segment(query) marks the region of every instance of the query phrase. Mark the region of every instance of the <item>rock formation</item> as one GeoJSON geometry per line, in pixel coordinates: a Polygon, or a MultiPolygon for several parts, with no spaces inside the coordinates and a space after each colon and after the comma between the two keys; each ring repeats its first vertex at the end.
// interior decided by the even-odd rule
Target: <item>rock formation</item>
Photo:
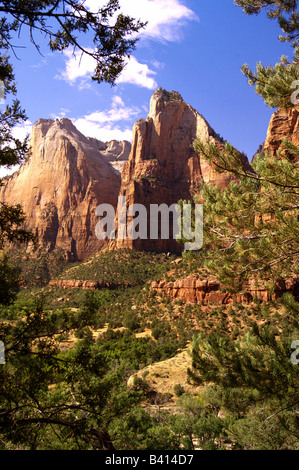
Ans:
{"type": "MultiPolygon", "coordinates": [[[[123,165],[120,196],[125,197],[127,207],[139,203],[146,207],[148,214],[150,204],[165,204],[169,207],[181,200],[190,200],[199,189],[203,183],[219,183],[221,187],[227,185],[232,177],[225,173],[219,174],[212,165],[194,152],[191,145],[196,137],[214,142],[219,146],[223,148],[223,141],[198,112],[183,100],[178,92],[168,92],[160,88],[151,96],[150,109],[147,119],[142,119],[136,122],[133,128],[133,138],[131,151],[128,162],[123,165]]],[[[163,239],[153,240],[149,238],[132,240],[128,237],[122,240],[118,235],[111,247],[121,248],[125,247],[146,250],[180,252],[181,248],[174,239],[163,239]]],[[[117,215],[115,225],[118,230],[119,218],[117,215]]],[[[242,155],[244,163],[249,165],[248,160],[242,155]]]]}
{"type": "Polygon", "coordinates": [[[54,287],[68,289],[80,288],[89,290],[108,289],[112,290],[121,287],[130,287],[137,286],[139,283],[117,282],[106,282],[102,281],[82,280],[61,280],[51,280],[48,285],[51,287],[56,286],[54,287]]]}
{"type": "Polygon", "coordinates": [[[10,176],[3,179],[4,186],[0,188],[0,201],[10,204],[21,204],[26,217],[26,227],[32,230],[36,236],[39,245],[48,250],[58,247],[64,250],[69,259],[84,259],[100,250],[106,242],[98,239],[95,234],[95,226],[98,220],[95,214],[96,207],[102,203],[108,203],[116,207],[118,194],[120,189],[120,175],[118,170],[112,167],[112,163],[124,162],[129,152],[130,143],[113,141],[107,144],[84,136],[78,131],[69,119],[64,118],[55,120],[41,119],[34,124],[30,141],[31,151],[17,172],[10,176]]]}
{"type": "MultiPolygon", "coordinates": [[[[49,250],[59,247],[65,251],[70,259],[85,259],[107,245],[107,240],[98,240],[95,234],[95,227],[100,218],[95,216],[95,208],[102,203],[117,207],[118,196],[125,198],[127,208],[133,204],[142,204],[150,215],[150,206],[163,204],[169,207],[181,200],[191,200],[205,182],[226,186],[233,176],[225,173],[219,174],[211,164],[193,151],[192,145],[196,137],[214,142],[219,148],[223,148],[224,143],[207,122],[198,112],[183,100],[179,93],[165,91],[160,88],[152,95],[148,117],[137,121],[133,128],[133,143],[114,141],[104,143],[96,139],[83,136],[68,119],[45,120],[41,118],[33,127],[31,138],[31,152],[18,171],[11,176],[4,178],[4,186],[0,188],[0,201],[10,204],[21,204],[27,219],[27,227],[34,231],[39,245],[49,250]]],[[[171,235],[164,240],[159,233],[157,241],[149,235],[150,220],[147,220],[147,237],[143,239],[117,238],[110,243],[110,248],[130,248],[145,250],[180,252],[182,248],[171,235]]],[[[120,229],[118,213],[116,219],[116,230],[120,229]]],[[[240,154],[245,165],[249,165],[248,160],[240,154]]]]}
{"type": "Polygon", "coordinates": [[[262,150],[270,152],[271,155],[274,155],[281,145],[283,138],[291,142],[296,145],[299,145],[299,107],[296,106],[287,110],[280,109],[273,113],[268,128],[266,140],[262,150]]]}
{"type": "Polygon", "coordinates": [[[94,138],[87,138],[98,150],[105,159],[110,162],[111,166],[116,170],[117,174],[121,174],[122,167],[125,161],[127,161],[130,153],[131,147],[131,143],[127,141],[121,141],[113,140],[105,143],[98,140],[94,138]]]}
{"type": "Polygon", "coordinates": [[[252,281],[243,286],[242,293],[230,293],[225,291],[216,278],[203,278],[196,275],[191,275],[186,278],[176,280],[173,282],[168,282],[164,280],[158,282],[156,281],[152,282],[151,288],[157,292],[168,296],[174,299],[180,298],[186,302],[193,303],[214,304],[229,304],[235,301],[245,303],[251,302],[255,298],[259,300],[267,302],[281,297],[285,292],[289,292],[297,298],[299,294],[299,275],[295,275],[290,279],[286,281],[282,281],[276,288],[274,293],[270,293],[262,283],[257,284],[252,281]]]}

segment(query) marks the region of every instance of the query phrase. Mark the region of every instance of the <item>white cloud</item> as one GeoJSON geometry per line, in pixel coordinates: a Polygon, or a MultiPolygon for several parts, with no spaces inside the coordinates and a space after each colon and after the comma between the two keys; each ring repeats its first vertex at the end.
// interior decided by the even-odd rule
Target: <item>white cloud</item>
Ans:
{"type": "MultiPolygon", "coordinates": [[[[83,55],[80,51],[74,53],[68,49],[65,53],[67,59],[65,70],[55,77],[57,79],[62,79],[71,84],[78,83],[81,89],[91,86],[90,81],[90,76],[94,73],[96,62],[92,57],[87,55],[83,55]]],[[[157,87],[157,82],[151,77],[156,73],[145,64],[139,63],[135,57],[131,56],[127,61],[125,68],[119,77],[116,83],[125,83],[133,84],[150,89],[153,89],[157,87]]]]}
{"type": "Polygon", "coordinates": [[[112,99],[112,104],[111,109],[103,111],[96,111],[84,117],[90,121],[95,122],[99,124],[116,122],[123,121],[135,118],[139,112],[139,108],[135,107],[126,107],[121,97],[116,94],[112,99]]]}
{"type": "Polygon", "coordinates": [[[105,124],[119,121],[123,121],[128,120],[134,117],[139,113],[139,109],[135,107],[125,107],[125,106],[120,96],[114,96],[112,100],[112,106],[110,110],[102,111],[96,111],[86,116],[85,115],[85,119],[94,123],[101,124],[105,124]]]}
{"type": "Polygon", "coordinates": [[[46,59],[42,59],[41,61],[35,64],[30,65],[30,67],[34,69],[35,70],[39,69],[47,65],[47,61],[46,59]]]}
{"type": "Polygon", "coordinates": [[[112,102],[112,107],[114,108],[118,106],[118,105],[122,107],[126,106],[125,105],[121,97],[117,95],[115,95],[114,97],[113,95],[112,102]]]}
{"type": "MultiPolygon", "coordinates": [[[[198,17],[195,12],[186,6],[182,0],[120,0],[120,6],[123,13],[147,23],[146,27],[138,33],[142,36],[163,41],[178,41],[182,39],[182,29],[189,21],[198,21],[198,17]]],[[[85,4],[89,7],[91,11],[96,11],[107,2],[100,0],[86,0],[85,4]]]]}
{"type": "Polygon", "coordinates": [[[103,111],[96,111],[73,121],[74,124],[81,133],[90,137],[94,137],[102,141],[106,142],[114,139],[119,140],[132,140],[132,121],[139,115],[140,111],[138,107],[126,107],[122,99],[119,95],[115,95],[112,100],[112,104],[110,109],[103,111]]]}
{"type": "MultiPolygon", "coordinates": [[[[183,36],[183,29],[190,21],[198,21],[198,17],[195,12],[182,3],[182,0],[120,0],[120,9],[117,13],[122,12],[136,19],[147,23],[146,27],[138,33],[138,37],[165,42],[173,42],[180,41],[183,36]]],[[[91,86],[90,79],[91,74],[94,72],[96,63],[92,57],[79,51],[66,50],[65,52],[66,60],[66,69],[54,78],[63,79],[70,83],[78,85],[80,89],[86,88],[91,86]]],[[[131,56],[125,68],[116,83],[128,83],[149,89],[155,89],[158,85],[153,77],[156,73],[145,64],[139,62],[135,57],[131,56]]],[[[85,4],[93,13],[107,3],[106,0],[86,0],[85,4]]],[[[111,20],[112,25],[115,21],[111,20]]],[[[91,52],[92,48],[87,50],[91,52]]]]}
{"type": "Polygon", "coordinates": [[[165,65],[165,63],[157,61],[158,60],[154,60],[153,59],[152,64],[156,69],[160,70],[164,69],[165,65]]]}
{"type": "MultiPolygon", "coordinates": [[[[56,79],[62,79],[72,84],[76,82],[79,79],[85,79],[88,75],[88,79],[95,69],[96,63],[95,59],[87,54],[84,54],[80,51],[73,52],[73,51],[69,49],[64,52],[64,54],[66,57],[66,63],[65,70],[60,72],[60,74],[55,76],[56,79]]],[[[86,49],[90,52],[93,51],[90,49],[86,49]]],[[[82,84],[82,80],[80,83],[82,84]]]]}
{"type": "Polygon", "coordinates": [[[183,28],[190,21],[198,20],[197,14],[183,4],[181,0],[138,0],[138,3],[134,0],[122,0],[120,2],[124,12],[135,18],[139,18],[143,21],[147,21],[148,23],[144,30],[141,32],[141,36],[148,37],[152,39],[156,39],[163,41],[175,42],[181,40],[183,36],[183,28]]]}
{"type": "MultiPolygon", "coordinates": [[[[82,54],[81,50],[74,53],[68,49],[65,53],[67,60],[65,73],[67,77],[70,81],[74,81],[78,78],[85,76],[85,75],[94,71],[96,65],[96,61],[93,57],[86,54],[82,54]]],[[[92,52],[92,50],[88,49],[89,52],[92,52]]]]}
{"type": "Polygon", "coordinates": [[[0,179],[4,177],[12,174],[16,171],[17,171],[20,165],[15,165],[9,169],[4,167],[0,167],[0,179]]]}
{"type": "Polygon", "coordinates": [[[116,81],[117,84],[122,83],[132,84],[152,90],[158,87],[157,82],[150,76],[156,74],[156,72],[150,70],[148,66],[144,64],[139,63],[135,57],[131,56],[126,65],[123,71],[119,77],[116,81]]]}
{"type": "Polygon", "coordinates": [[[32,128],[32,122],[28,120],[21,125],[19,125],[15,126],[12,130],[12,133],[13,137],[18,139],[22,141],[29,133],[29,137],[30,136],[32,128]]]}
{"type": "Polygon", "coordinates": [[[50,117],[53,119],[66,117],[70,112],[70,110],[65,108],[61,108],[59,113],[58,114],[54,113],[52,113],[51,112],[50,117]]]}
{"type": "Polygon", "coordinates": [[[100,123],[90,121],[89,119],[84,117],[85,118],[80,118],[74,121],[74,124],[79,131],[84,135],[89,137],[93,137],[103,142],[108,142],[112,140],[117,140],[121,141],[123,140],[132,141],[132,128],[128,128],[122,129],[118,126],[114,127],[108,124],[104,125],[98,124],[100,123]]]}
{"type": "MultiPolygon", "coordinates": [[[[12,130],[12,133],[13,137],[18,139],[22,142],[28,134],[30,136],[32,128],[32,122],[28,120],[23,123],[23,125],[19,125],[15,126],[12,130]]],[[[16,171],[17,171],[20,165],[15,165],[10,168],[4,167],[5,166],[0,167],[0,178],[4,177],[5,176],[10,175],[16,171]]]]}

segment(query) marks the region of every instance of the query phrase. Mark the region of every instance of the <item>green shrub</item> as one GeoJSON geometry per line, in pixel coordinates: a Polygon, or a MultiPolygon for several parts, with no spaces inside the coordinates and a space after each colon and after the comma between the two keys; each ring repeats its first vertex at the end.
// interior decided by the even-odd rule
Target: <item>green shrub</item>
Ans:
{"type": "Polygon", "coordinates": [[[126,314],[123,321],[123,325],[124,327],[129,329],[129,330],[133,331],[137,330],[140,326],[140,321],[136,313],[131,312],[126,314]]]}
{"type": "Polygon", "coordinates": [[[176,384],[175,386],[174,384],[174,392],[177,397],[179,397],[185,393],[185,391],[184,387],[180,384],[176,384]]]}

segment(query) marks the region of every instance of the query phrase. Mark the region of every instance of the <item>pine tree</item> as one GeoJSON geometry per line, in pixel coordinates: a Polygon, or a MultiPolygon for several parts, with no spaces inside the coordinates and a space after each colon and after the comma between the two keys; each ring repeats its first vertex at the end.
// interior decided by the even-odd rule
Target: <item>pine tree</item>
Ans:
{"type": "Polygon", "coordinates": [[[298,3],[297,0],[235,0],[235,4],[241,7],[247,15],[258,14],[264,9],[267,11],[268,18],[273,19],[277,19],[279,25],[283,33],[279,38],[281,41],[289,41],[294,40],[293,45],[296,45],[296,41],[299,36],[299,18],[297,8],[298,3]]]}
{"type": "Polygon", "coordinates": [[[258,155],[252,163],[252,171],[243,169],[239,154],[230,144],[226,144],[225,150],[221,151],[213,144],[196,140],[193,148],[202,156],[216,166],[219,171],[229,171],[239,178],[231,182],[228,187],[220,190],[217,186],[205,185],[199,197],[204,201],[204,244],[206,251],[201,254],[207,267],[217,274],[221,282],[238,291],[245,282],[256,279],[257,283],[261,278],[264,284],[272,290],[286,282],[298,270],[299,238],[299,227],[298,223],[299,201],[299,148],[285,141],[273,159],[270,155],[258,155]]]}
{"type": "MultiPolygon", "coordinates": [[[[93,321],[94,310],[87,304],[76,318],[71,319],[63,312],[44,313],[42,302],[37,302],[36,307],[19,311],[19,320],[0,323],[0,338],[5,347],[5,363],[0,365],[0,449],[22,448],[27,449],[114,449],[107,428],[114,418],[127,413],[138,399],[139,395],[126,389],[123,370],[119,367],[112,367],[96,345],[88,327],[94,326],[93,321]],[[75,331],[84,329],[84,336],[73,349],[65,353],[60,351],[60,341],[71,328],[75,331]]],[[[34,33],[42,33],[47,40],[50,51],[61,52],[68,48],[91,56],[95,61],[95,70],[92,79],[99,83],[106,82],[113,85],[123,69],[128,58],[136,43],[136,33],[143,27],[142,23],[120,13],[115,15],[119,9],[119,0],[110,0],[96,12],[92,12],[83,2],[76,0],[42,0],[26,2],[20,0],[4,1],[0,2],[0,81],[3,85],[4,97],[6,105],[0,113],[0,164],[9,167],[21,163],[28,153],[28,139],[21,141],[14,136],[13,128],[26,120],[26,114],[16,97],[16,87],[9,53],[15,53],[15,42],[21,30],[26,29],[34,46],[39,50],[39,46],[34,33]],[[94,47],[92,51],[84,46],[83,35],[91,37],[94,47]]],[[[25,217],[20,205],[12,206],[0,203],[0,251],[10,242],[27,242],[34,239],[32,234],[23,229],[25,217]]],[[[15,273],[9,264],[6,257],[0,261],[0,304],[8,304],[13,300],[16,284],[15,273]]]]}
{"type": "Polygon", "coordinates": [[[113,426],[115,420],[124,419],[130,415],[132,408],[140,401],[141,393],[126,388],[127,370],[125,364],[118,363],[103,351],[101,345],[94,338],[91,329],[95,329],[97,308],[91,296],[87,296],[81,308],[71,316],[66,310],[46,311],[44,297],[36,297],[33,304],[22,309],[19,316],[12,322],[6,321],[0,323],[0,336],[5,345],[5,363],[0,365],[0,449],[45,450],[114,450],[114,444],[110,436],[109,428],[113,426]],[[65,350],[62,346],[70,331],[80,337],[74,346],[65,350]]]}
{"type": "MultiPolygon", "coordinates": [[[[274,156],[266,153],[257,156],[252,163],[252,169],[244,168],[241,154],[227,142],[223,151],[210,142],[195,140],[194,150],[202,157],[211,162],[219,172],[229,172],[236,177],[226,189],[204,185],[198,199],[204,202],[204,248],[199,256],[200,264],[204,266],[232,291],[239,291],[249,282],[263,285],[273,292],[277,286],[283,286],[299,272],[298,260],[299,252],[299,148],[283,139],[279,149],[274,156]]],[[[299,449],[298,423],[299,381],[298,361],[292,361],[292,357],[296,357],[296,347],[299,336],[299,322],[298,292],[285,294],[283,299],[271,304],[267,307],[258,302],[250,305],[242,313],[244,322],[253,313],[259,322],[247,322],[247,328],[236,339],[227,334],[215,331],[195,337],[193,343],[193,368],[189,372],[194,381],[203,385],[210,384],[205,393],[206,398],[212,406],[221,408],[233,418],[227,429],[233,446],[244,449],[299,449]],[[279,310],[279,321],[274,320],[273,308],[279,310]]],[[[249,14],[257,14],[264,8],[268,9],[270,18],[277,18],[287,41],[293,39],[294,61],[289,63],[284,57],[275,67],[264,67],[259,63],[255,74],[244,65],[243,72],[268,106],[287,108],[294,106],[291,99],[293,81],[298,79],[296,38],[299,32],[297,2],[281,1],[235,0],[249,14]]]]}
{"type": "Polygon", "coordinates": [[[146,24],[121,13],[116,14],[120,8],[118,0],[110,0],[96,11],[92,11],[85,3],[78,0],[42,0],[27,2],[19,0],[9,1],[5,0],[0,3],[0,12],[2,16],[0,23],[0,48],[15,51],[12,38],[24,28],[28,30],[31,41],[39,51],[40,47],[34,36],[39,32],[48,40],[48,45],[51,51],[63,51],[70,48],[83,54],[88,55],[95,60],[95,70],[92,78],[100,83],[104,81],[113,85],[124,67],[127,59],[134,48],[138,39],[135,34],[146,24]],[[93,49],[84,45],[84,35],[89,36],[91,41],[94,45],[93,49]]]}

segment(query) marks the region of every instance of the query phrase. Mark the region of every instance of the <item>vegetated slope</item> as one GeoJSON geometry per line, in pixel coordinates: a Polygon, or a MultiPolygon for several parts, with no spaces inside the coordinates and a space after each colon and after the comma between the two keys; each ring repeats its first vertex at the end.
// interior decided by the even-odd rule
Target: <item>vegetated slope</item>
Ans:
{"type": "Polygon", "coordinates": [[[69,268],[63,271],[58,277],[58,279],[65,280],[81,280],[100,281],[108,283],[131,284],[142,284],[149,280],[159,277],[168,271],[171,266],[171,262],[175,259],[174,255],[162,253],[144,252],[138,252],[128,249],[122,249],[113,252],[107,251],[102,251],[98,254],[81,263],[76,263],[69,268]]]}
{"type": "MultiPolygon", "coordinates": [[[[247,330],[249,324],[256,322],[261,325],[270,323],[280,325],[289,320],[284,314],[281,299],[266,304],[260,309],[260,300],[254,299],[249,305],[236,301],[226,305],[216,302],[204,306],[204,302],[186,303],[182,298],[172,298],[164,293],[151,288],[152,280],[180,278],[193,271],[204,275],[196,256],[178,258],[172,255],[136,251],[124,249],[112,252],[101,252],[83,263],[77,263],[60,274],[59,278],[71,280],[81,279],[111,282],[120,281],[120,286],[112,290],[108,288],[86,293],[94,296],[98,305],[98,326],[105,329],[106,333],[97,333],[100,342],[108,355],[112,355],[116,360],[126,357],[132,368],[138,371],[138,376],[142,381],[141,385],[154,395],[159,392],[170,397],[165,403],[166,407],[173,405],[182,390],[192,392],[193,387],[187,382],[187,368],[192,366],[185,350],[195,334],[200,332],[206,334],[215,328],[220,334],[229,332],[232,338],[236,338],[247,330]],[[138,285],[130,288],[129,283],[138,285]]],[[[48,292],[54,306],[68,305],[79,308],[83,301],[84,290],[79,288],[71,289],[56,288],[51,286],[48,292]]],[[[147,405],[155,407],[157,403],[157,396],[154,400],[150,399],[147,405]]],[[[194,395],[199,390],[194,387],[194,395]]],[[[160,396],[162,401],[167,398],[160,396]]]]}
{"type": "Polygon", "coordinates": [[[215,329],[221,334],[229,333],[234,340],[241,336],[251,323],[267,324],[268,322],[281,326],[291,321],[283,310],[280,302],[265,304],[261,311],[259,300],[246,306],[236,302],[230,305],[203,305],[199,303],[186,303],[180,298],[175,299],[151,289],[151,282],[154,278],[158,279],[184,276],[191,271],[200,270],[200,265],[195,259],[179,258],[165,254],[142,253],[129,250],[111,252],[102,252],[86,261],[67,268],[60,276],[72,279],[77,272],[78,277],[110,280],[117,278],[132,282],[139,276],[139,286],[89,291],[78,289],[64,289],[53,286],[42,286],[22,291],[23,301],[19,298],[15,306],[9,307],[10,320],[14,321],[14,314],[26,314],[25,296],[31,304],[39,299],[44,300],[44,312],[50,314],[63,315],[70,320],[92,314],[92,321],[90,327],[85,327],[73,334],[71,330],[57,338],[58,345],[63,351],[67,348],[72,348],[75,342],[87,337],[90,331],[99,350],[114,368],[117,363],[126,371],[126,382],[143,394],[141,405],[152,414],[163,412],[180,417],[180,398],[184,398],[184,391],[198,397],[200,390],[188,381],[187,368],[192,366],[191,358],[186,352],[194,335],[200,332],[206,334],[215,329]],[[133,380],[137,373],[137,381],[133,380]]]}

